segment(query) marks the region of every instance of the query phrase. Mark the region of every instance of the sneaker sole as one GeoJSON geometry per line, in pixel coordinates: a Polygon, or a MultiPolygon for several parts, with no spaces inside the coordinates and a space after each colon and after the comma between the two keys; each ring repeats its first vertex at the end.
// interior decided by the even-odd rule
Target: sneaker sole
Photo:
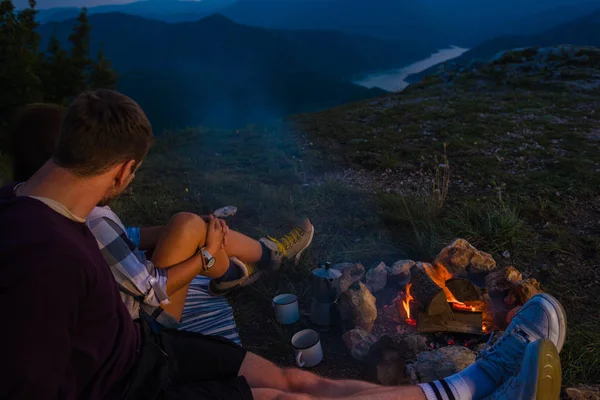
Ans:
{"type": "Polygon", "coordinates": [[[228,294],[233,291],[253,284],[261,278],[262,273],[258,272],[250,277],[245,278],[247,279],[242,279],[234,285],[226,289],[218,290],[212,280],[209,284],[208,291],[211,296],[218,297],[222,297],[228,294]]]}
{"type": "Polygon", "coordinates": [[[541,339],[531,344],[527,347],[523,361],[523,365],[527,367],[529,377],[535,377],[535,383],[531,379],[527,379],[527,384],[523,389],[522,395],[518,398],[525,400],[557,400],[560,398],[561,386],[561,370],[560,357],[555,345],[549,340],[545,339],[541,339]]]}
{"type": "Polygon", "coordinates": [[[532,299],[536,298],[540,298],[546,301],[539,304],[546,309],[549,314],[554,313],[558,318],[558,325],[554,331],[559,333],[557,338],[550,338],[554,344],[558,353],[561,351],[565,341],[566,331],[566,315],[565,311],[563,307],[557,299],[550,295],[546,293],[541,293],[543,294],[538,294],[532,297],[532,299]],[[555,343],[553,339],[557,339],[555,343]]]}
{"type": "Polygon", "coordinates": [[[314,235],[315,229],[313,225],[311,229],[309,239],[307,243],[296,255],[294,259],[294,266],[298,266],[301,257],[304,251],[311,245],[314,235]]]}

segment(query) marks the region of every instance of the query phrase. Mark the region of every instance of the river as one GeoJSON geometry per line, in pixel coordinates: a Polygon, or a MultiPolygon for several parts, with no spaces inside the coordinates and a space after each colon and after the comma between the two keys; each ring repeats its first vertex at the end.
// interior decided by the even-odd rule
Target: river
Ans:
{"type": "Polygon", "coordinates": [[[444,49],[437,51],[427,58],[399,69],[391,70],[370,75],[355,82],[357,84],[368,88],[377,87],[389,91],[401,91],[410,84],[405,80],[409,75],[420,72],[439,63],[447,61],[460,56],[469,49],[453,46],[452,48],[444,49]]]}

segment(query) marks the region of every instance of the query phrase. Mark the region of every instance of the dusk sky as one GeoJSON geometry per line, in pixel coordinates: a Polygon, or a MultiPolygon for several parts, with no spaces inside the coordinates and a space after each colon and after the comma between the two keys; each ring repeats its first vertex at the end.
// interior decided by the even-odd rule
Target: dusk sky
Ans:
{"type": "MultiPolygon", "coordinates": [[[[38,0],[38,4],[37,8],[42,9],[56,7],[72,7],[74,6],[78,7],[89,6],[87,7],[108,4],[120,4],[129,3],[133,0],[38,0]]],[[[17,8],[24,8],[27,4],[27,0],[13,0],[13,2],[17,8]]]]}

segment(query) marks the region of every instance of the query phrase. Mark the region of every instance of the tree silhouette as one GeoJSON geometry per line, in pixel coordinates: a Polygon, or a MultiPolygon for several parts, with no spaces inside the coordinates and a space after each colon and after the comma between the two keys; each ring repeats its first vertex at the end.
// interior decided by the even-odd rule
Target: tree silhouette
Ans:
{"type": "Polygon", "coordinates": [[[110,61],[105,56],[101,46],[97,56],[97,59],[92,66],[89,78],[89,87],[92,89],[97,89],[101,88],[108,89],[116,89],[118,81],[118,76],[112,69],[110,61]]]}
{"type": "Polygon", "coordinates": [[[96,60],[90,59],[89,55],[91,27],[88,20],[87,10],[83,8],[77,19],[72,31],[68,38],[71,45],[70,53],[62,47],[55,33],[50,40],[46,49],[39,51],[40,38],[37,32],[36,11],[36,0],[28,0],[28,7],[20,11],[16,10],[11,0],[0,0],[0,150],[6,143],[6,129],[13,112],[20,107],[30,103],[42,101],[66,105],[73,97],[90,88],[116,88],[118,77],[101,50],[96,60]]]}
{"type": "Polygon", "coordinates": [[[76,20],[77,22],[73,27],[72,33],[70,34],[68,39],[72,44],[70,61],[72,77],[70,82],[72,86],[71,92],[76,95],[84,91],[88,88],[88,77],[92,63],[92,61],[89,57],[90,37],[91,26],[89,24],[87,13],[87,9],[84,7],[76,20]]]}

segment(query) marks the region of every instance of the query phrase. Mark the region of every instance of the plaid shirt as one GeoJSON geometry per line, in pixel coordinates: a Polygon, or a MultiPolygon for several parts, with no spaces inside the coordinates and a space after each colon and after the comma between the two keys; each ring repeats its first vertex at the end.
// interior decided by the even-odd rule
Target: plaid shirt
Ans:
{"type": "Polygon", "coordinates": [[[136,246],[134,242],[128,237],[127,230],[118,217],[110,208],[106,207],[96,207],[89,216],[86,222],[96,239],[101,252],[108,264],[120,290],[121,297],[133,318],[139,318],[140,309],[153,317],[159,322],[166,326],[172,327],[177,325],[177,321],[161,309],[160,304],[169,304],[169,299],[166,293],[167,271],[155,267],[136,246]]]}

